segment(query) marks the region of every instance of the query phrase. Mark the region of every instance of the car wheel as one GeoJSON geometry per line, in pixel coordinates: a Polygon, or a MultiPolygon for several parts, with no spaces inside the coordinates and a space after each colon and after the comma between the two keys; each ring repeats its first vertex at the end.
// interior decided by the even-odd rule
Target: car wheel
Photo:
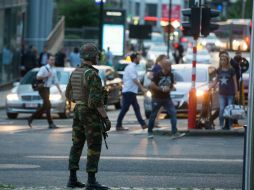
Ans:
{"type": "Polygon", "coordinates": [[[61,118],[65,119],[70,117],[71,109],[71,104],[68,103],[70,102],[66,102],[65,107],[65,111],[63,113],[59,113],[60,118],[61,118]]]}
{"type": "Polygon", "coordinates": [[[118,103],[114,104],[116,110],[122,109],[121,108],[121,102],[119,101],[118,103]]]}
{"type": "Polygon", "coordinates": [[[7,117],[10,119],[16,119],[18,115],[17,113],[7,113],[7,117]]]}
{"type": "Polygon", "coordinates": [[[145,115],[147,119],[149,119],[151,114],[151,112],[147,111],[145,111],[145,115]]]}

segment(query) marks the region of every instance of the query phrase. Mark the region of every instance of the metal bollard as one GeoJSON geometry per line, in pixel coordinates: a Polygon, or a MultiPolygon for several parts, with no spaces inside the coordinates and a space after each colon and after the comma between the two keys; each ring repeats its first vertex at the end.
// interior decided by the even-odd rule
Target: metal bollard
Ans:
{"type": "Polygon", "coordinates": [[[246,147],[247,133],[247,125],[242,126],[244,127],[244,142],[243,157],[243,166],[242,181],[242,190],[245,190],[245,169],[246,155],[246,147]]]}

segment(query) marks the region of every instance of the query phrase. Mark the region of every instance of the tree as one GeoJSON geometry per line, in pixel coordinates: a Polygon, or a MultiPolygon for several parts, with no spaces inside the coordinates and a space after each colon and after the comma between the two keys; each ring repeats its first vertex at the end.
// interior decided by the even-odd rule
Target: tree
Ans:
{"type": "MultiPolygon", "coordinates": [[[[241,18],[242,12],[242,0],[240,0],[235,3],[230,5],[228,9],[228,18],[241,18]]],[[[245,13],[244,17],[249,19],[252,18],[252,4],[253,4],[252,0],[247,0],[245,6],[245,13]]]]}
{"type": "Polygon", "coordinates": [[[58,0],[56,1],[59,14],[65,16],[65,22],[67,27],[76,28],[80,28],[84,26],[98,26],[99,20],[99,7],[100,6],[96,5],[95,0],[58,0]]]}

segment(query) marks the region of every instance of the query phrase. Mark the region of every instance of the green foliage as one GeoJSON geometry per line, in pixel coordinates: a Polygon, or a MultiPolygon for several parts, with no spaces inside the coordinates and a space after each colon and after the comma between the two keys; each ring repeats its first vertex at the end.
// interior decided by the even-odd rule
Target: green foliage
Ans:
{"type": "MultiPolygon", "coordinates": [[[[242,1],[237,1],[237,2],[233,4],[228,7],[228,18],[241,18],[242,16],[242,1]]],[[[251,18],[252,16],[252,4],[253,4],[252,0],[248,0],[246,1],[245,12],[245,18],[251,18]]]]}
{"type": "Polygon", "coordinates": [[[65,16],[66,27],[80,28],[84,26],[98,26],[99,20],[99,7],[100,6],[96,5],[95,0],[57,0],[57,6],[59,14],[65,16]]]}

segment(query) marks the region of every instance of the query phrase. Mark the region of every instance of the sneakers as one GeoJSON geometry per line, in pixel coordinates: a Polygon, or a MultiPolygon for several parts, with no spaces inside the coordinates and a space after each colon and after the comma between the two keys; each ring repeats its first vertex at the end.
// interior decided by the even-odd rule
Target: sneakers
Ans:
{"type": "Polygon", "coordinates": [[[99,184],[98,182],[92,183],[87,182],[86,186],[86,190],[109,190],[110,188],[106,186],[99,184]]]}
{"type": "Polygon", "coordinates": [[[146,124],[144,125],[142,125],[141,128],[143,129],[147,129],[148,128],[146,124]]]}
{"type": "Polygon", "coordinates": [[[49,124],[49,129],[56,129],[60,127],[58,127],[53,123],[51,124],[49,124]]]}
{"type": "Polygon", "coordinates": [[[153,139],[154,137],[153,133],[148,133],[147,139],[148,138],[149,139],[153,139]]]}
{"type": "Polygon", "coordinates": [[[121,126],[120,127],[116,127],[116,131],[128,131],[128,128],[125,128],[121,126]]]}
{"type": "Polygon", "coordinates": [[[178,138],[185,136],[185,133],[181,133],[177,132],[173,134],[172,133],[172,138],[175,138],[173,139],[178,138]]]}

